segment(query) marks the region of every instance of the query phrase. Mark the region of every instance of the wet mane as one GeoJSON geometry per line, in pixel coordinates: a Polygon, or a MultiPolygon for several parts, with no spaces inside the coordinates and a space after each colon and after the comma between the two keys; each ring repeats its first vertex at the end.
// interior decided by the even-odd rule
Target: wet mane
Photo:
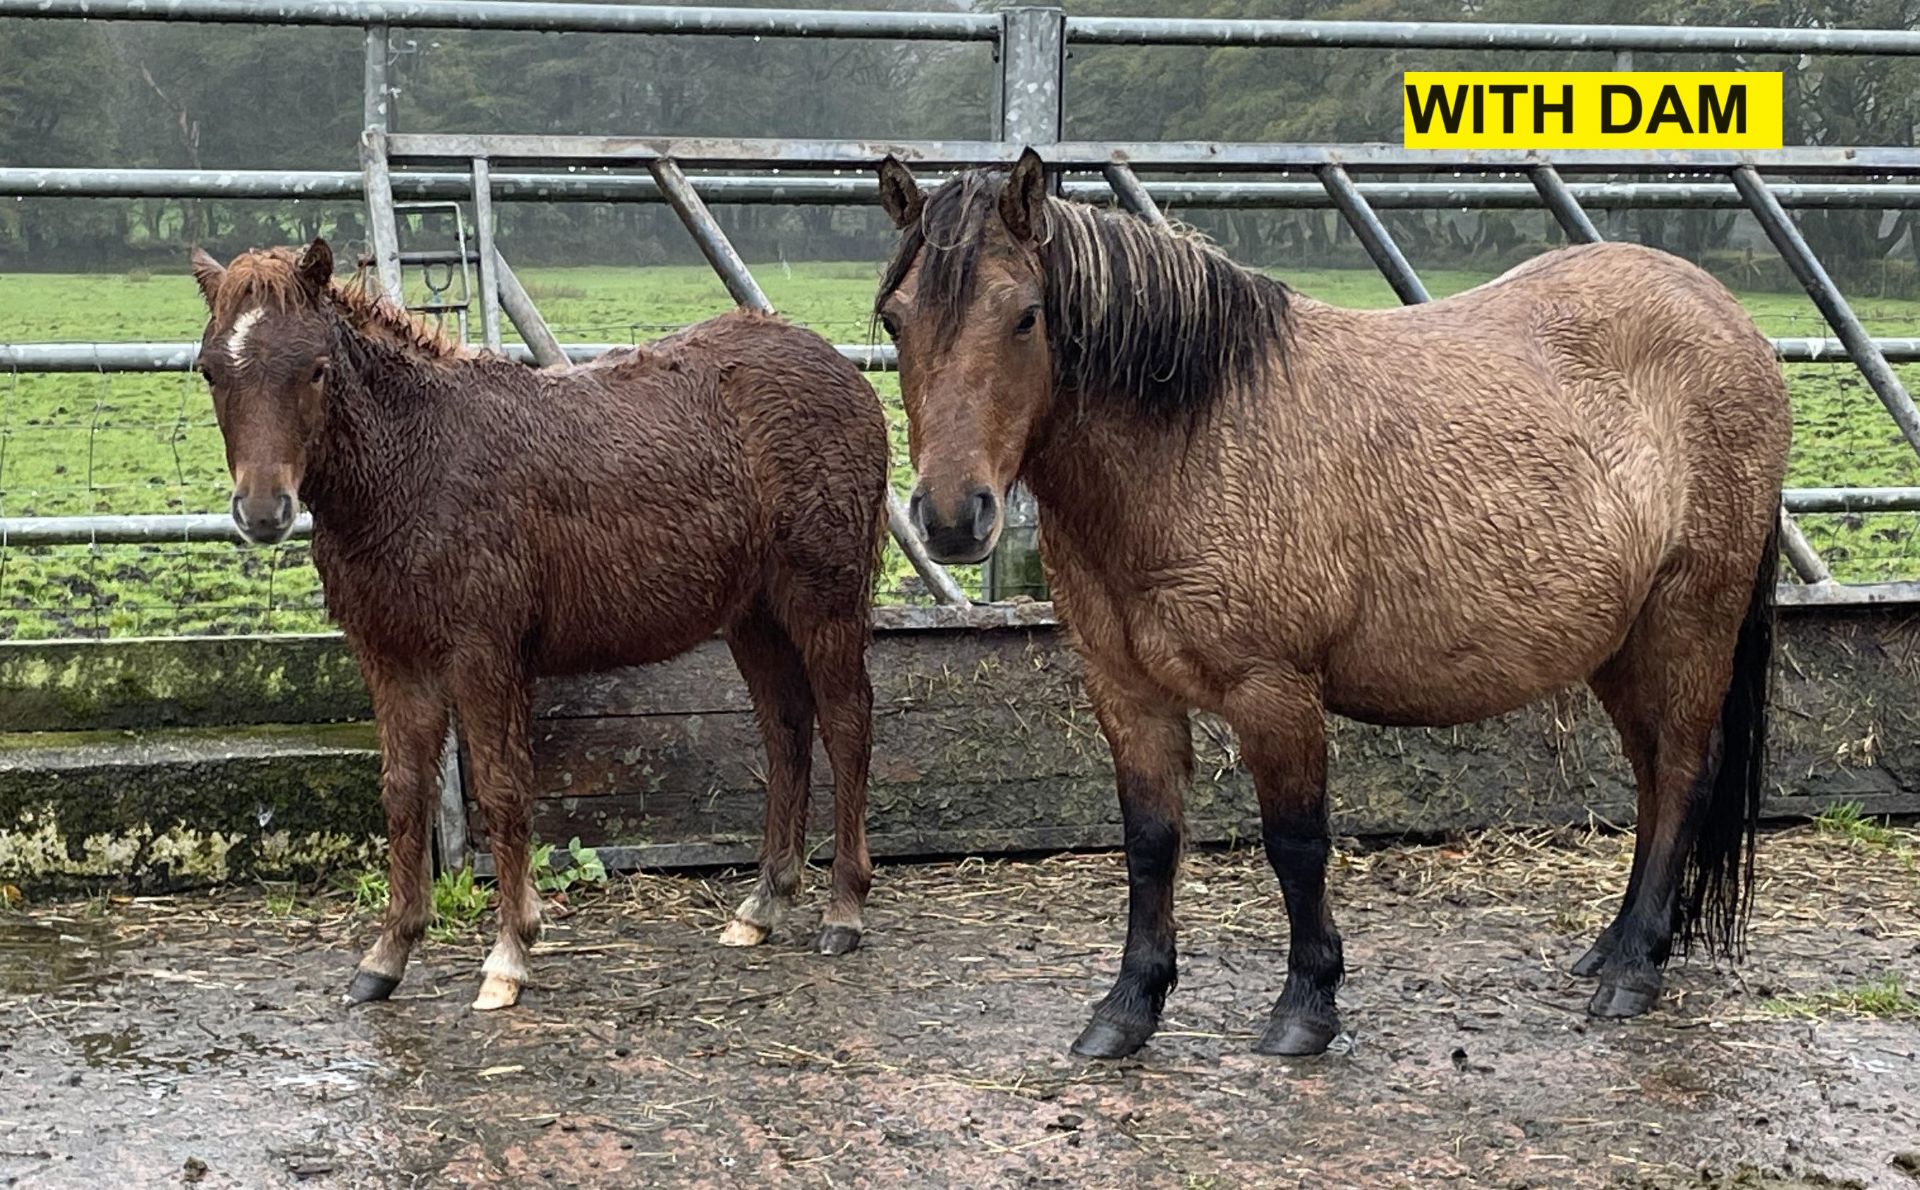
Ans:
{"type": "MultiPolygon", "coordinates": [[[[396,307],[381,291],[374,276],[363,268],[346,281],[333,280],[327,290],[331,306],[354,331],[432,359],[455,359],[473,354],[420,316],[396,307]]],[[[216,296],[213,312],[216,324],[227,325],[243,311],[260,305],[284,313],[308,302],[308,293],[297,273],[298,251],[283,246],[246,252],[234,259],[227,267],[216,296]]]]}
{"type": "MultiPolygon", "coordinates": [[[[1157,227],[1131,215],[1049,198],[1038,247],[1057,389],[1123,402],[1143,413],[1162,416],[1197,415],[1232,387],[1265,382],[1274,363],[1283,361],[1288,338],[1289,289],[1282,283],[1239,266],[1195,232],[1157,227]]],[[[905,231],[884,273],[876,309],[901,283],[917,257],[922,261],[914,304],[938,344],[950,345],[971,300],[1007,176],[1005,169],[981,169],[956,176],[927,197],[919,221],[905,231]]]]}

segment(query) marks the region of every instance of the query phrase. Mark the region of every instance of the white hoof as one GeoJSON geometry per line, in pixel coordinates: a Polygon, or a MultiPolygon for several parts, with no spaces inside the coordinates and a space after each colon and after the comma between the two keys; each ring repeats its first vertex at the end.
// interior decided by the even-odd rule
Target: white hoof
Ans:
{"type": "Polygon", "coordinates": [[[517,1003],[520,993],[520,982],[497,974],[487,974],[472,1007],[478,1011],[488,1011],[512,1007],[517,1003]]]}
{"type": "Polygon", "coordinates": [[[721,934],[720,945],[734,947],[748,947],[758,945],[765,941],[770,934],[767,928],[735,918],[730,921],[721,934]]]}

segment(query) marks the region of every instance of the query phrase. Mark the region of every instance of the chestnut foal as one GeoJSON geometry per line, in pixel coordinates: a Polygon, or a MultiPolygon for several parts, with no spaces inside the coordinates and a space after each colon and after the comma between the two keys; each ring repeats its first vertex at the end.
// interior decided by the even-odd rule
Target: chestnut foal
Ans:
{"type": "Polygon", "coordinates": [[[244,536],[259,543],[284,540],[302,503],[314,516],[313,554],[330,608],[361,665],[378,720],[390,848],[390,902],[382,936],[360,962],[348,995],[360,1002],[390,995],[432,914],[427,841],[450,710],[457,713],[498,873],[500,930],[474,1007],[497,1009],[517,1002],[541,916],[528,865],[532,782],[528,685],[533,678],[665,660],[721,633],[752,696],[768,756],[768,801],[759,880],[721,940],[745,946],[763,941],[798,889],[803,866],[811,752],[816,715],[835,777],[836,849],[820,951],[836,955],[857,946],[871,876],[864,835],[872,695],[865,664],[871,585],[884,523],[889,446],[879,400],[856,368],[817,335],[766,315],[732,312],[645,347],[615,352],[585,365],[541,370],[455,346],[361,287],[335,284],[328,244],[318,239],[303,251],[247,252],[225,267],[196,250],[192,269],[212,314],[200,350],[234,481],[232,514],[244,536]]]}

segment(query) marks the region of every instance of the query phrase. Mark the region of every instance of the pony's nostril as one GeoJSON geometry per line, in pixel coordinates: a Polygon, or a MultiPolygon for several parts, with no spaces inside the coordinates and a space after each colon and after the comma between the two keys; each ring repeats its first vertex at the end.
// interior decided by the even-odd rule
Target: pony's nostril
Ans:
{"type": "Polygon", "coordinates": [[[230,514],[236,525],[243,529],[247,528],[248,523],[245,515],[244,506],[239,493],[234,493],[230,499],[230,514]]]}
{"type": "Polygon", "coordinates": [[[281,494],[278,499],[276,510],[276,524],[282,526],[290,524],[294,516],[294,501],[290,494],[281,494]]]}
{"type": "Polygon", "coordinates": [[[972,526],[974,535],[977,540],[984,541],[991,536],[998,517],[998,500],[990,490],[980,489],[974,494],[972,526]]]}
{"type": "Polygon", "coordinates": [[[916,489],[909,500],[908,519],[916,532],[924,541],[928,535],[928,528],[926,520],[926,501],[924,491],[916,489]]]}

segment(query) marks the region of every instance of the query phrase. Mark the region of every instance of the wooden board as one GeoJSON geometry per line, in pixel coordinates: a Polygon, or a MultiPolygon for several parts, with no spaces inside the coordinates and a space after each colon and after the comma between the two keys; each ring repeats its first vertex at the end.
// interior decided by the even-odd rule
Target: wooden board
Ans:
{"type": "MultiPolygon", "coordinates": [[[[365,720],[369,712],[353,661],[337,636],[4,644],[0,649],[0,727],[56,735],[13,736],[10,763],[0,766],[0,800],[68,825],[72,836],[218,830],[242,868],[298,802],[323,803],[355,839],[378,826],[376,766],[366,754],[345,765],[316,743],[258,756],[257,733],[277,725],[365,720]],[[229,759],[218,782],[196,777],[208,798],[134,796],[147,784],[191,785],[151,742],[187,738],[197,765],[229,759]],[[41,758],[80,745],[119,750],[83,782],[41,758]],[[301,799],[299,789],[315,787],[310,752],[322,754],[327,797],[301,799]],[[274,827],[254,826],[260,806],[274,807],[274,827]]],[[[1108,754],[1085,701],[1079,662],[1042,603],[974,609],[886,609],[877,615],[871,662],[877,698],[869,838],[881,857],[1113,846],[1120,838],[1108,754]]],[[[750,863],[759,847],[764,763],[745,692],[724,649],[715,641],[661,666],[541,683],[535,693],[536,830],[557,843],[577,834],[621,865],[750,863]]],[[[1332,782],[1338,830],[1357,835],[1427,834],[1499,823],[1630,822],[1628,774],[1606,722],[1583,691],[1483,724],[1448,730],[1387,730],[1332,723],[1332,782]]],[[[1774,813],[1798,817],[1843,800],[1876,813],[1920,814],[1920,610],[1891,606],[1783,611],[1774,722],[1774,813]]],[[[1199,773],[1187,801],[1193,838],[1211,842],[1254,836],[1254,800],[1230,731],[1203,716],[1195,721],[1199,773]]],[[[816,747],[813,830],[825,840],[830,806],[829,768],[816,747]]]]}
{"type": "MultiPolygon", "coordinates": [[[[1055,626],[1029,624],[993,629],[882,630],[872,646],[877,713],[869,824],[875,854],[906,855],[1110,845],[1120,837],[1109,758],[1085,699],[1077,659],[1055,626]]],[[[723,648],[711,645],[652,669],[544,683],[537,697],[536,766],[543,794],[535,819],[542,839],[575,836],[644,863],[746,862],[757,849],[763,810],[763,760],[746,695],[723,648]]],[[[1355,835],[1430,833],[1500,823],[1631,822],[1631,779],[1607,722],[1589,695],[1579,690],[1486,723],[1451,729],[1383,729],[1330,720],[1336,829],[1355,835]]],[[[1837,801],[1857,801],[1874,812],[1920,813],[1920,691],[1915,672],[1919,622],[1909,610],[1820,610],[1783,612],[1773,743],[1776,812],[1801,816],[1837,801]]],[[[1190,829],[1198,841],[1246,838],[1255,828],[1253,796],[1230,729],[1208,716],[1195,720],[1198,776],[1187,800],[1190,829]]],[[[823,837],[830,828],[830,779],[824,754],[816,746],[812,826],[823,837]]]]}

